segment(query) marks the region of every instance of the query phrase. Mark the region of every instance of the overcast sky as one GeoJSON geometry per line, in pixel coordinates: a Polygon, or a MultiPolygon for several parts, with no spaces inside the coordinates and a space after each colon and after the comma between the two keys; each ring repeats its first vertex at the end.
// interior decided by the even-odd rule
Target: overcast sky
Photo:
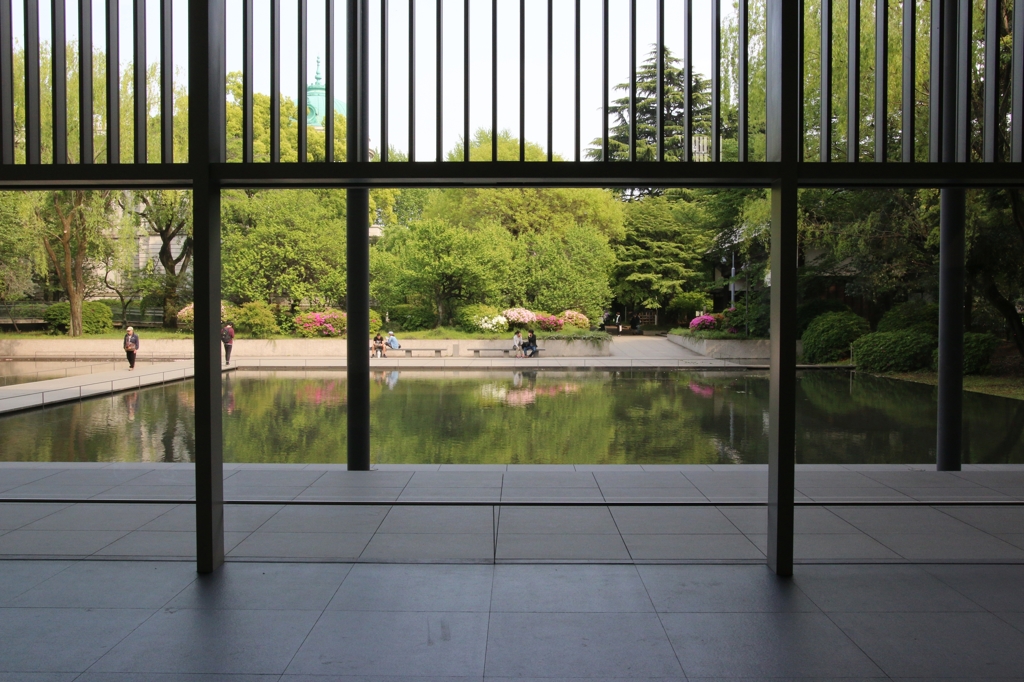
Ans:
{"type": "MultiPolygon", "coordinates": [[[[448,152],[461,138],[463,127],[463,0],[388,0],[389,10],[389,144],[394,148],[408,151],[408,22],[410,1],[416,4],[417,159],[433,160],[435,151],[436,2],[442,2],[443,17],[444,149],[448,152]]],[[[552,0],[554,20],[554,153],[571,160],[574,153],[574,0],[552,0]]],[[[526,0],[526,138],[545,147],[546,143],[547,0],[526,0]]],[[[581,136],[583,149],[601,133],[601,0],[581,0],[581,136]]],[[[519,133],[519,0],[498,0],[498,127],[519,133]]],[[[470,122],[472,131],[491,126],[491,0],[470,0],[470,122]]],[[[628,0],[610,0],[610,81],[612,85],[628,80],[628,0]]],[[[294,99],[297,93],[297,0],[282,0],[281,79],[283,94],[294,99]]],[[[380,80],[380,42],[381,0],[370,0],[371,60],[370,147],[378,147],[381,135],[380,80]]],[[[708,75],[711,61],[711,6],[721,1],[723,17],[732,17],[732,0],[694,0],[694,70],[708,75]]],[[[254,0],[255,63],[254,84],[258,92],[269,93],[269,50],[270,0],[254,0]]],[[[325,0],[309,0],[307,71],[310,83],[326,43],[325,0]]],[[[187,84],[187,1],[173,0],[175,82],[187,84]]],[[[228,71],[242,70],[242,0],[227,0],[228,71]]],[[[637,0],[638,64],[649,54],[656,39],[656,0],[637,0]]],[[[666,0],[666,45],[680,57],[684,48],[683,0],[666,0]]],[[[344,102],[345,0],[336,0],[335,42],[338,58],[335,76],[336,98],[344,102]]],[[[132,60],[133,0],[121,0],[120,35],[122,69],[132,60]]],[[[147,0],[147,62],[157,61],[159,45],[159,0],[147,0]]],[[[94,45],[105,45],[104,2],[94,2],[94,45]]],[[[50,2],[40,2],[40,34],[47,43],[50,33],[50,2]]],[[[77,2],[68,0],[68,41],[77,41],[77,2]]],[[[15,40],[22,45],[24,23],[20,1],[14,3],[15,40]]]]}

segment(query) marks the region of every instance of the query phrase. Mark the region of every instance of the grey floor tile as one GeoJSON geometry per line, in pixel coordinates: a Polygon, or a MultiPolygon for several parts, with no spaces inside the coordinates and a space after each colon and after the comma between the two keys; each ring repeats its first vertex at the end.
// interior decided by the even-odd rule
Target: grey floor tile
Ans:
{"type": "Polygon", "coordinates": [[[90,499],[114,500],[167,500],[171,503],[195,499],[195,486],[153,485],[149,486],[134,485],[130,483],[112,487],[96,495],[90,499]]]}
{"type": "Polygon", "coordinates": [[[449,502],[456,504],[471,502],[500,502],[502,491],[500,487],[453,487],[424,486],[420,487],[407,487],[397,499],[404,502],[449,502]]]}
{"type": "Polygon", "coordinates": [[[0,529],[7,530],[12,530],[20,528],[30,523],[37,521],[69,507],[65,504],[41,503],[0,503],[0,529]]]}
{"type": "Polygon", "coordinates": [[[22,485],[55,475],[59,470],[52,470],[32,468],[20,468],[4,467],[0,476],[0,484],[4,489],[22,485]]]}
{"type": "Polygon", "coordinates": [[[162,485],[183,486],[194,486],[195,482],[195,473],[194,469],[190,470],[178,469],[159,469],[146,472],[141,476],[131,480],[134,485],[153,486],[162,485]]]}
{"type": "Polygon", "coordinates": [[[327,486],[310,486],[295,499],[306,501],[346,501],[373,502],[385,504],[396,501],[404,488],[367,487],[363,488],[352,487],[348,488],[335,488],[327,486]]]}
{"type": "MultiPolygon", "coordinates": [[[[256,530],[284,507],[279,505],[224,505],[224,523],[226,532],[250,532],[256,530]]],[[[180,505],[140,528],[146,531],[189,531],[194,532],[196,527],[195,505],[180,505]]]]}
{"type": "Polygon", "coordinates": [[[967,524],[984,532],[1005,534],[1024,533],[1024,507],[1002,507],[998,506],[970,507],[954,507],[939,507],[941,512],[954,517],[967,524]]]}
{"type": "Polygon", "coordinates": [[[995,533],[993,536],[1016,547],[1024,549],[1024,533],[1011,534],[995,533]]]}
{"type": "Polygon", "coordinates": [[[287,668],[289,674],[349,675],[358,676],[440,676],[481,677],[483,672],[488,618],[486,613],[375,612],[326,611],[287,668]]]}
{"type": "Polygon", "coordinates": [[[939,502],[981,500],[992,501],[1012,501],[1016,496],[1005,491],[979,487],[975,488],[942,488],[928,487],[922,488],[906,487],[896,489],[907,496],[916,500],[928,502],[932,501],[939,502]]]}
{"type": "MultiPolygon", "coordinates": [[[[940,533],[918,534],[884,534],[880,533],[873,535],[878,541],[901,556],[909,560],[946,561],[986,561],[999,560],[1024,561],[1024,550],[987,534],[972,529],[972,534],[961,533],[953,535],[944,535],[940,533]]],[[[5,539],[0,536],[0,544],[5,539]]]]}
{"type": "Polygon", "coordinates": [[[606,565],[499,565],[494,568],[494,583],[491,602],[491,612],[608,613],[651,612],[654,608],[635,566],[606,565]]]}
{"type": "Polygon", "coordinates": [[[229,675],[197,673],[84,673],[81,677],[75,678],[75,682],[221,682],[277,682],[281,679],[281,675],[229,675]]]}
{"type": "Polygon", "coordinates": [[[80,672],[85,670],[154,613],[148,609],[62,609],[6,608],[0,610],[0,668],[7,672],[80,672]]]}
{"type": "Polygon", "coordinates": [[[15,530],[0,537],[0,555],[78,556],[91,555],[125,535],[128,531],[37,531],[15,530]]]}
{"type": "Polygon", "coordinates": [[[355,471],[332,471],[325,473],[316,480],[313,485],[318,488],[336,488],[341,487],[359,489],[374,488],[404,488],[409,482],[415,472],[403,471],[371,471],[367,472],[355,471]]]}
{"type": "Polygon", "coordinates": [[[281,674],[319,617],[321,611],[281,610],[270,611],[165,609],[158,612],[95,664],[89,672],[184,673],[242,673],[281,674]]]}
{"type": "Polygon", "coordinates": [[[70,682],[83,679],[78,673],[10,673],[0,672],[0,682],[70,682]]]}
{"type": "MultiPolygon", "coordinates": [[[[865,534],[795,534],[794,539],[794,558],[800,560],[835,561],[878,561],[901,561],[901,555],[865,534]]],[[[759,549],[767,554],[767,535],[756,535],[750,534],[749,538],[759,549]]]]}
{"type": "Polygon", "coordinates": [[[48,499],[73,500],[87,500],[113,487],[101,485],[90,486],[82,485],[78,486],[68,485],[64,486],[44,485],[47,481],[43,481],[22,486],[8,490],[0,494],[0,498],[13,498],[38,499],[44,501],[48,499]]]}
{"type": "Polygon", "coordinates": [[[46,485],[63,486],[110,486],[123,484],[138,478],[145,474],[146,470],[136,469],[113,469],[109,468],[95,469],[85,469],[77,468],[62,471],[45,479],[46,485]]]}
{"type": "Polygon", "coordinates": [[[486,675],[490,677],[582,678],[603,677],[681,677],[682,672],[657,615],[641,613],[494,613],[491,617],[488,630],[486,675]]]}
{"type": "Polygon", "coordinates": [[[566,488],[597,488],[597,483],[593,473],[587,472],[569,472],[519,471],[511,469],[504,474],[503,481],[503,487],[522,488],[538,488],[543,487],[566,488]]]}
{"type": "Polygon", "coordinates": [[[502,489],[501,502],[540,502],[552,504],[564,504],[576,502],[604,502],[604,497],[597,487],[558,488],[554,487],[537,487],[533,488],[521,487],[511,487],[507,486],[502,489]]]}
{"type": "Polygon", "coordinates": [[[992,677],[1018,677],[1024,669],[1024,634],[990,613],[832,613],[832,620],[888,675],[896,677],[936,678],[945,677],[967,677],[980,674],[992,677]]]}
{"type": "Polygon", "coordinates": [[[346,561],[356,560],[372,537],[368,533],[302,533],[298,532],[274,533],[259,531],[251,534],[234,548],[228,552],[228,556],[239,557],[300,559],[330,559],[346,561]]]}
{"type": "Polygon", "coordinates": [[[1024,633],[1024,612],[997,612],[996,615],[1000,618],[1014,627],[1020,632],[1024,633]]]}
{"type": "MultiPolygon", "coordinates": [[[[857,533],[858,529],[834,514],[828,508],[816,507],[796,507],[794,513],[794,528],[796,533],[857,533]]],[[[767,527],[767,509],[763,507],[727,507],[721,509],[722,514],[733,522],[744,534],[765,534],[767,527]]]]}
{"type": "Polygon", "coordinates": [[[1024,565],[930,565],[922,568],[988,611],[997,612],[1024,612],[1024,592],[1021,588],[1024,583],[1024,565]]]}
{"type": "Polygon", "coordinates": [[[332,599],[351,568],[351,564],[320,563],[306,564],[228,562],[211,575],[199,576],[173,599],[167,607],[178,609],[251,610],[323,610],[332,599]]]}
{"type": "Polygon", "coordinates": [[[0,605],[6,605],[12,600],[36,585],[48,579],[74,564],[70,561],[0,561],[0,605]]]}
{"type": "Polygon", "coordinates": [[[496,513],[493,507],[483,506],[394,506],[378,529],[380,533],[480,533],[493,534],[494,524],[496,513]]]}
{"type": "Polygon", "coordinates": [[[795,476],[795,484],[798,489],[806,487],[813,488],[884,488],[883,484],[861,473],[834,469],[822,471],[810,471],[798,469],[795,476]]]}
{"type": "Polygon", "coordinates": [[[81,503],[49,515],[23,527],[27,530],[134,530],[164,514],[172,509],[173,505],[153,504],[95,504],[81,503]]]}
{"type": "Polygon", "coordinates": [[[746,536],[739,534],[709,534],[705,535],[661,534],[644,534],[632,535],[623,533],[623,538],[631,556],[635,561],[650,560],[712,560],[716,561],[739,560],[764,560],[764,554],[746,536]]]}
{"type": "Polygon", "coordinates": [[[688,677],[754,678],[795,677],[827,677],[838,673],[850,677],[880,676],[879,668],[844,635],[823,613],[674,613],[661,616],[665,628],[688,677]]]}
{"type": "Polygon", "coordinates": [[[607,507],[501,507],[498,517],[498,533],[517,533],[540,534],[547,533],[566,534],[570,533],[605,534],[619,534],[614,519],[607,507]]]}
{"type": "Polygon", "coordinates": [[[309,487],[301,486],[274,486],[270,485],[256,486],[229,485],[226,480],[224,490],[225,499],[234,502],[275,500],[291,500],[308,491],[309,487]]]}
{"type": "MultiPolygon", "coordinates": [[[[139,531],[130,532],[96,552],[96,556],[156,558],[161,557],[194,557],[196,553],[196,531],[139,531]]],[[[249,533],[229,532],[224,533],[225,550],[229,551],[246,538],[249,533]]]]}
{"type": "Polygon", "coordinates": [[[195,565],[190,562],[148,562],[80,561],[10,601],[8,606],[25,607],[118,609],[159,609],[196,579],[195,565]]]}
{"type": "Polygon", "coordinates": [[[593,475],[602,489],[608,487],[617,488],[694,488],[693,484],[680,472],[610,472],[602,470],[596,470],[593,475]]]}
{"type": "Polygon", "coordinates": [[[494,533],[456,533],[450,534],[428,533],[399,534],[378,532],[373,537],[360,556],[360,561],[378,561],[382,562],[409,561],[439,562],[446,561],[461,561],[492,562],[494,557],[494,533]]]}
{"type": "Polygon", "coordinates": [[[824,612],[944,612],[979,611],[980,607],[920,567],[895,565],[804,565],[795,572],[794,583],[824,612]]]}
{"type": "Polygon", "coordinates": [[[609,507],[618,529],[623,534],[733,534],[741,532],[717,507],[661,507],[645,506],[643,507],[609,507]]]}
{"type": "Polygon", "coordinates": [[[491,596],[493,567],[468,565],[394,564],[356,564],[329,605],[328,610],[359,611],[430,612],[445,611],[488,612],[491,596]]]}
{"type": "Polygon", "coordinates": [[[265,471],[241,470],[225,481],[225,489],[233,489],[237,487],[286,486],[310,486],[325,473],[321,471],[298,469],[289,469],[287,470],[275,470],[265,471]]]}
{"type": "Polygon", "coordinates": [[[748,566],[710,565],[640,565],[637,569],[658,611],[664,613],[681,612],[737,613],[786,612],[811,612],[819,610],[790,580],[780,578],[763,565],[748,566]]]}
{"type": "Polygon", "coordinates": [[[978,488],[977,484],[962,477],[959,472],[917,471],[867,471],[862,474],[889,487],[907,487],[922,488],[926,487],[945,488],[978,488]]]}
{"type": "Polygon", "coordinates": [[[664,502],[668,503],[677,502],[706,502],[707,498],[695,488],[673,488],[669,487],[655,488],[638,487],[628,488],[622,488],[605,486],[600,489],[607,502],[664,502]]]}
{"type": "Polygon", "coordinates": [[[436,487],[449,488],[472,487],[481,487],[486,488],[502,486],[503,472],[489,471],[446,471],[424,472],[415,472],[408,484],[407,488],[436,487]]]}
{"type": "Polygon", "coordinates": [[[369,505],[347,506],[302,506],[285,506],[259,528],[260,532],[351,533],[374,533],[390,510],[388,506],[369,505]]]}
{"type": "Polygon", "coordinates": [[[716,502],[727,502],[734,503],[739,502],[762,503],[766,501],[768,494],[767,487],[761,488],[725,487],[698,487],[698,489],[709,501],[716,502]]]}
{"type": "Polygon", "coordinates": [[[498,533],[495,558],[509,560],[536,560],[547,561],[570,560],[597,560],[630,561],[630,556],[620,536],[608,534],[584,534],[580,533],[564,534],[545,533],[539,534],[522,534],[498,533]]]}
{"type": "Polygon", "coordinates": [[[815,487],[803,487],[797,488],[797,493],[801,494],[812,500],[820,502],[837,503],[844,501],[872,502],[907,501],[913,497],[907,491],[890,489],[882,486],[875,488],[815,487]]]}
{"type": "Polygon", "coordinates": [[[829,510],[859,529],[873,536],[880,534],[974,534],[978,531],[965,523],[932,507],[854,507],[830,506],[829,510]]]}

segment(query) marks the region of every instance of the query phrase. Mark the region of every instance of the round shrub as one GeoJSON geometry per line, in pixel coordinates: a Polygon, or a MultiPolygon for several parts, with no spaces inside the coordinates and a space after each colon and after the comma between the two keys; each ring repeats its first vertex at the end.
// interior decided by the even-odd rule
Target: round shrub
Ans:
{"type": "Polygon", "coordinates": [[[901,372],[914,371],[929,366],[935,342],[934,338],[925,333],[913,331],[899,331],[897,332],[876,332],[860,337],[853,345],[853,357],[858,369],[871,372],[901,372]]]}
{"type": "Polygon", "coordinates": [[[928,334],[934,337],[938,336],[939,313],[937,305],[919,302],[908,302],[896,306],[885,313],[879,322],[877,332],[913,331],[928,334]]]}
{"type": "Polygon", "coordinates": [[[862,318],[851,312],[834,312],[821,315],[812,321],[802,336],[804,361],[816,364],[835,362],[848,355],[850,344],[870,331],[868,323],[862,318]]]}
{"type": "Polygon", "coordinates": [[[797,309],[797,333],[802,336],[804,332],[813,320],[824,314],[832,312],[852,312],[848,305],[837,299],[813,299],[800,304],[797,309]]]}
{"type": "Polygon", "coordinates": [[[689,329],[692,331],[711,331],[715,329],[717,325],[716,319],[710,315],[700,315],[689,322],[689,329]]]}
{"type": "Polygon", "coordinates": [[[374,335],[383,329],[383,321],[381,315],[377,312],[371,309],[369,315],[369,330],[371,335],[374,335]]]}
{"type": "Polygon", "coordinates": [[[273,309],[268,303],[257,301],[244,304],[237,311],[234,321],[236,327],[241,331],[247,334],[252,338],[267,338],[280,332],[273,309]]]}
{"type": "MultiPolygon", "coordinates": [[[[999,342],[998,338],[990,334],[969,332],[964,334],[964,364],[963,371],[964,375],[981,374],[987,372],[993,354],[999,342]]],[[[937,347],[933,352],[932,359],[932,367],[937,370],[939,355],[937,347]]]]}
{"type": "Polygon", "coordinates": [[[307,338],[336,337],[343,335],[346,329],[346,314],[340,310],[329,309],[322,311],[312,311],[302,313],[294,317],[295,332],[300,336],[307,338]]]}
{"type": "Polygon", "coordinates": [[[436,321],[436,314],[429,307],[409,304],[400,304],[392,307],[389,311],[389,325],[402,331],[411,331],[434,328],[436,321]]]}
{"type": "Polygon", "coordinates": [[[541,330],[553,332],[561,331],[564,325],[564,319],[551,315],[536,315],[536,323],[541,330]]]}
{"type": "MultiPolygon", "coordinates": [[[[193,331],[195,318],[194,303],[190,303],[177,312],[177,317],[178,327],[189,331],[193,331]]],[[[221,305],[221,313],[220,315],[222,324],[230,320],[229,313],[230,304],[226,304],[222,300],[221,305]]]]}
{"type": "Polygon", "coordinates": [[[509,328],[525,328],[535,323],[537,318],[536,314],[529,310],[522,308],[513,308],[502,311],[502,315],[508,320],[509,328]]]}
{"type": "Polygon", "coordinates": [[[582,313],[571,310],[567,310],[563,312],[562,317],[564,324],[583,330],[590,330],[590,321],[588,317],[582,313]]]}
{"type": "Polygon", "coordinates": [[[470,304],[462,306],[458,309],[455,315],[455,321],[457,326],[464,331],[472,333],[482,330],[481,321],[485,319],[490,321],[494,318],[501,316],[497,308],[483,304],[470,304]]]}
{"type": "MultiPolygon", "coordinates": [[[[113,316],[110,308],[107,304],[97,301],[84,301],[82,308],[82,328],[83,334],[100,334],[109,332],[113,330],[113,316]]],[[[71,308],[69,302],[59,302],[48,307],[43,316],[50,329],[51,333],[68,333],[70,328],[71,308]]]]}

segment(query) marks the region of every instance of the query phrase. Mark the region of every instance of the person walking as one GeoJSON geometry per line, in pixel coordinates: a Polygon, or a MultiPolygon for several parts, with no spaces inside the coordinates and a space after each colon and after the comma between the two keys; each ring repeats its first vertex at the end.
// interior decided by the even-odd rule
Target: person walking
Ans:
{"type": "Polygon", "coordinates": [[[515,358],[520,358],[524,357],[523,345],[523,341],[521,333],[519,330],[516,330],[512,340],[513,344],[512,348],[515,353],[515,358]]]}
{"type": "Polygon", "coordinates": [[[140,341],[138,336],[134,331],[134,327],[127,327],[123,342],[123,346],[129,365],[130,372],[134,370],[138,350],[140,345],[140,341]]]}
{"type": "Polygon", "coordinates": [[[232,324],[227,322],[221,331],[221,339],[224,346],[226,359],[226,364],[230,366],[230,358],[233,345],[233,341],[235,334],[232,324]]]}

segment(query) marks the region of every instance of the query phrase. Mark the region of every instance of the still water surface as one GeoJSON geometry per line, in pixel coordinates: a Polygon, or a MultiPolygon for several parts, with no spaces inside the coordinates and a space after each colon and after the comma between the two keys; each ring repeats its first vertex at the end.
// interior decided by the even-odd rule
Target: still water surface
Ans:
{"type": "MultiPolygon", "coordinates": [[[[723,372],[597,373],[507,372],[495,373],[377,372],[372,385],[372,459],[378,463],[762,463],[767,461],[768,374],[723,372]]],[[[194,405],[191,381],[0,417],[0,461],[192,461],[194,451],[194,405]]],[[[843,372],[807,372],[799,379],[797,459],[802,463],[934,463],[936,418],[934,387],[843,372]]],[[[344,463],[346,436],[346,384],[344,372],[236,372],[225,375],[224,400],[225,460],[231,462],[344,463]]],[[[1024,462],[1024,401],[965,393],[967,461],[981,463],[1024,462]]]]}

